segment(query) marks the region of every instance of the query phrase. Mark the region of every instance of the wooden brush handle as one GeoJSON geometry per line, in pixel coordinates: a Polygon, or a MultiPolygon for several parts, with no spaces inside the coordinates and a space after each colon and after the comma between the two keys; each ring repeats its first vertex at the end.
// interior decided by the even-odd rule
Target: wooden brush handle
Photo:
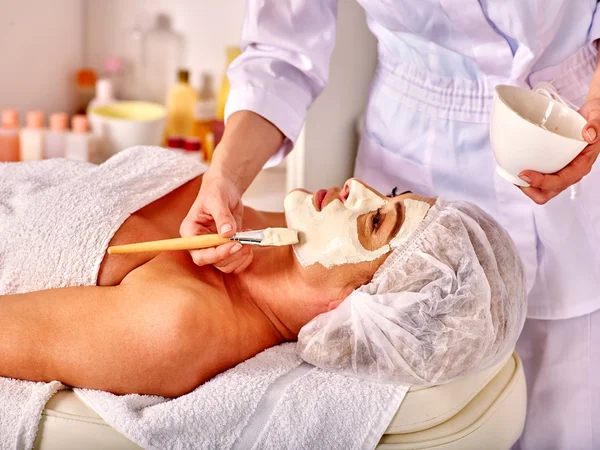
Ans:
{"type": "Polygon", "coordinates": [[[216,234],[202,235],[161,240],[119,245],[108,247],[108,254],[120,254],[146,252],[153,252],[177,250],[185,250],[207,248],[217,246],[231,241],[229,238],[224,238],[216,234]]]}

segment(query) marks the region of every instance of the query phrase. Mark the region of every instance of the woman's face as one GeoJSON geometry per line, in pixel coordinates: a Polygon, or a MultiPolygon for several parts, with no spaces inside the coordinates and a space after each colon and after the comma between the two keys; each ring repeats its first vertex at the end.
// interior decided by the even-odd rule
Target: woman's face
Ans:
{"type": "Polygon", "coordinates": [[[350,178],[342,188],[337,187],[312,193],[302,190],[291,191],[286,197],[284,204],[287,226],[299,232],[299,244],[294,246],[295,255],[300,264],[305,267],[308,277],[318,283],[327,283],[330,287],[332,282],[353,289],[369,281],[395,245],[415,227],[425,216],[429,207],[435,203],[435,199],[406,193],[390,198],[385,196],[358,180],[350,178]]]}

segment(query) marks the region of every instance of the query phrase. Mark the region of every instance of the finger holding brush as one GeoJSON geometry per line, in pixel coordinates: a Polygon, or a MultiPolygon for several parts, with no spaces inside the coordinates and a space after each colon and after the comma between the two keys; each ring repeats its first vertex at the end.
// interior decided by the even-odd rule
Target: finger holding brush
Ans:
{"type": "Polygon", "coordinates": [[[254,254],[251,246],[245,246],[237,242],[231,244],[221,245],[217,247],[204,249],[203,252],[204,258],[216,261],[213,265],[223,273],[239,273],[243,271],[252,263],[254,254]]]}
{"type": "MultiPolygon", "coordinates": [[[[199,195],[196,199],[186,218],[180,228],[181,237],[189,237],[217,233],[223,237],[228,238],[241,229],[242,220],[244,209],[241,199],[241,195],[232,183],[220,176],[211,176],[211,169],[204,175],[199,195]]],[[[249,265],[252,260],[252,246],[241,247],[229,242],[216,248],[198,249],[190,249],[190,254],[195,264],[200,266],[213,265],[221,271],[236,261],[240,267],[249,265]]],[[[229,267],[227,274],[232,271],[229,267]]]]}

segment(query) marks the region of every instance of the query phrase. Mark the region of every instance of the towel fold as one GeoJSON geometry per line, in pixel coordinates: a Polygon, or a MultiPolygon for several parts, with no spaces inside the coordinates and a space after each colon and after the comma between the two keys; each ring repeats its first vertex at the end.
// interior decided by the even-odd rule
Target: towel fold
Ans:
{"type": "Polygon", "coordinates": [[[46,402],[58,391],[67,387],[57,381],[49,383],[37,382],[31,382],[0,377],[0,450],[31,449],[35,441],[39,421],[46,402]]]}

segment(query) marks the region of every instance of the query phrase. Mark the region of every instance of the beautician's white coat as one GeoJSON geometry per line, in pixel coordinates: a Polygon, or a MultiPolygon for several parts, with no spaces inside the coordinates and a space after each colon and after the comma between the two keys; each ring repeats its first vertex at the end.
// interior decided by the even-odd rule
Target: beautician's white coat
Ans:
{"type": "MultiPolygon", "coordinates": [[[[567,319],[589,315],[600,308],[600,162],[580,184],[577,200],[570,200],[568,189],[544,206],[537,206],[518,189],[496,176],[487,128],[494,85],[501,83],[530,87],[540,81],[552,81],[563,98],[580,105],[586,95],[595,66],[597,52],[592,42],[600,37],[600,10],[594,0],[358,0],[366,10],[369,27],[378,40],[379,64],[373,81],[365,116],[365,130],[356,161],[355,175],[380,190],[389,191],[393,186],[423,194],[473,201],[494,215],[510,232],[526,265],[530,291],[528,318],[557,321],[549,328],[526,326],[525,343],[529,349],[541,343],[545,358],[532,358],[536,352],[524,352],[530,394],[534,396],[528,424],[521,444],[526,448],[539,448],[542,441],[558,448],[600,448],[600,392],[580,380],[582,370],[597,375],[600,364],[600,342],[590,342],[592,332],[584,333],[569,328],[567,319]],[[591,349],[590,367],[572,365],[563,345],[591,349]],[[588,398],[592,404],[582,419],[578,401],[566,402],[552,392],[573,389],[571,399],[588,398]],[[553,340],[545,334],[552,328],[553,340]]],[[[334,45],[337,0],[248,0],[242,40],[245,50],[228,71],[232,85],[226,115],[242,109],[253,110],[275,124],[288,138],[276,159],[288,152],[300,131],[308,108],[327,82],[329,58],[334,45]]]]}

